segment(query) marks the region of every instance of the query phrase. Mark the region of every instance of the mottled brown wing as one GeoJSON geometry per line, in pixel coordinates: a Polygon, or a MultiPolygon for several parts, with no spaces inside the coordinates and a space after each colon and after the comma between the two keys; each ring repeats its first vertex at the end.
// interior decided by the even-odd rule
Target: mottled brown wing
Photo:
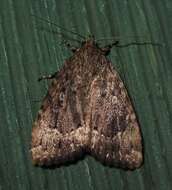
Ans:
{"type": "Polygon", "coordinates": [[[133,169],[139,167],[142,162],[142,147],[141,136],[138,123],[134,111],[123,83],[115,70],[113,70],[111,65],[104,55],[104,51],[96,46],[95,42],[91,40],[83,45],[73,56],[66,61],[64,66],[56,76],[52,83],[44,100],[36,120],[33,125],[32,138],[32,148],[31,148],[33,163],[40,165],[45,165],[60,164],[71,161],[81,156],[84,151],[89,152],[99,160],[108,165],[113,165],[124,168],[133,169]]]}
{"type": "Polygon", "coordinates": [[[48,93],[44,100],[36,120],[33,125],[32,136],[32,146],[31,150],[33,163],[37,165],[51,165],[55,164],[58,165],[63,163],[72,161],[81,156],[83,150],[86,145],[87,137],[87,132],[84,126],[81,110],[81,100],[78,98],[80,91],[74,91],[77,86],[77,80],[74,75],[74,72],[72,68],[73,64],[66,62],[64,66],[57,75],[55,79],[53,79],[52,84],[48,91],[48,93]]]}
{"type": "Polygon", "coordinates": [[[132,169],[136,168],[140,166],[142,162],[142,148],[141,135],[138,122],[130,100],[126,90],[122,81],[116,71],[112,69],[112,67],[108,61],[106,68],[93,80],[91,85],[90,94],[90,114],[91,138],[89,148],[90,146],[90,153],[99,160],[105,164],[112,165],[119,167],[132,169]]]}

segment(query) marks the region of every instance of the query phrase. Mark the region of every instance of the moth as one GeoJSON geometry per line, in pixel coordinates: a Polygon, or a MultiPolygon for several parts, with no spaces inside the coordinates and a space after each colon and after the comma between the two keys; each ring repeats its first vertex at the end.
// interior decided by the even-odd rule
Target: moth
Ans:
{"type": "Polygon", "coordinates": [[[103,48],[100,47],[92,37],[84,41],[80,48],[73,49],[74,53],[70,58],[66,60],[63,67],[51,77],[52,82],[44,99],[33,126],[32,135],[31,151],[33,163],[40,166],[60,165],[77,160],[84,154],[89,154],[101,162],[106,165],[114,166],[127,169],[134,169],[140,167],[143,161],[143,153],[141,132],[138,121],[127,91],[117,71],[113,68],[112,63],[105,57],[113,46],[117,46],[117,42],[103,48]]]}

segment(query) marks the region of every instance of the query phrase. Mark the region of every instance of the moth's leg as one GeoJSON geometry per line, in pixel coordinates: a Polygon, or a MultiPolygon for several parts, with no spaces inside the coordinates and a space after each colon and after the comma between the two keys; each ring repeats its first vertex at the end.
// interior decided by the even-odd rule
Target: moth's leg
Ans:
{"type": "Polygon", "coordinates": [[[100,49],[104,52],[105,56],[106,54],[107,56],[108,52],[109,54],[112,47],[117,45],[119,42],[120,41],[116,41],[112,43],[107,45],[100,49]]]}
{"type": "Polygon", "coordinates": [[[55,77],[57,73],[56,71],[54,74],[51,74],[46,76],[44,75],[39,78],[38,77],[38,81],[40,81],[46,79],[51,79],[55,78],[55,77]]]}

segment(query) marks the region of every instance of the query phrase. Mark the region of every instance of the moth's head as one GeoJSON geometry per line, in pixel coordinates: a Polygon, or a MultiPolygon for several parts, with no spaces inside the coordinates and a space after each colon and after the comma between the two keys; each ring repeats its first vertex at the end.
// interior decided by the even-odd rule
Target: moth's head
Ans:
{"type": "Polygon", "coordinates": [[[86,38],[82,43],[82,45],[91,46],[96,46],[97,45],[95,39],[94,35],[90,35],[90,33],[87,38],[86,36],[86,38]]]}

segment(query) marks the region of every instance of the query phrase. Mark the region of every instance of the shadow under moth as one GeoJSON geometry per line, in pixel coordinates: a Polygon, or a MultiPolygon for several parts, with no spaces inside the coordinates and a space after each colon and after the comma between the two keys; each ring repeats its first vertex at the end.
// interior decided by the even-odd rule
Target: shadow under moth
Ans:
{"type": "Polygon", "coordinates": [[[106,58],[106,54],[110,51],[111,47],[117,43],[111,45],[104,48],[99,47],[96,43],[94,39],[91,38],[84,41],[80,48],[75,49],[73,56],[66,60],[61,70],[53,75],[52,82],[44,99],[41,108],[33,125],[31,150],[32,158],[34,164],[42,166],[61,165],[76,160],[84,154],[89,154],[106,165],[114,166],[129,169],[134,169],[140,167],[143,161],[141,131],[132,105],[125,87],[117,72],[112,66],[111,62],[106,58]]]}

